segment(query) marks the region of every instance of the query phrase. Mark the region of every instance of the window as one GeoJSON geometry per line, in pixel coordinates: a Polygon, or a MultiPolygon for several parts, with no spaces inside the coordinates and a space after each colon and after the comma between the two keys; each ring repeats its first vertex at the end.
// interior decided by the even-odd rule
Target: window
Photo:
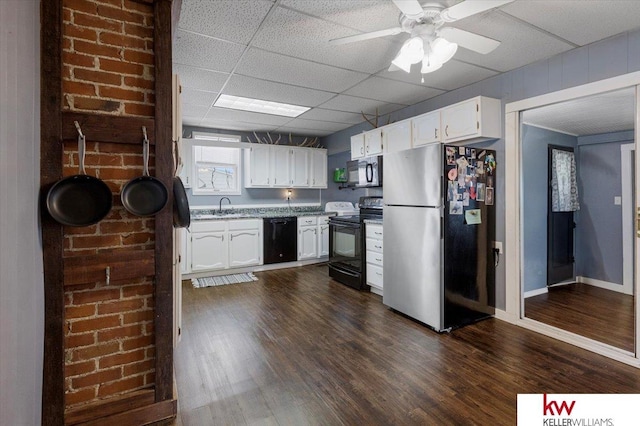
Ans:
{"type": "Polygon", "coordinates": [[[229,145],[240,141],[240,136],[193,132],[192,145],[192,175],[193,179],[192,190],[194,195],[207,195],[218,194],[241,195],[240,183],[241,167],[241,148],[230,147],[229,145]]]}

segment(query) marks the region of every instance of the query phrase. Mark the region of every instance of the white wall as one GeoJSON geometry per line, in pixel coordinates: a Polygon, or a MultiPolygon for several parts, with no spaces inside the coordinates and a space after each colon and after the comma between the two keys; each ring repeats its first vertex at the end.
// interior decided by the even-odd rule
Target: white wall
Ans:
{"type": "Polygon", "coordinates": [[[42,257],[38,220],[40,120],[39,57],[39,0],[0,0],[0,425],[37,425],[41,423],[41,403],[44,311],[42,257]]]}

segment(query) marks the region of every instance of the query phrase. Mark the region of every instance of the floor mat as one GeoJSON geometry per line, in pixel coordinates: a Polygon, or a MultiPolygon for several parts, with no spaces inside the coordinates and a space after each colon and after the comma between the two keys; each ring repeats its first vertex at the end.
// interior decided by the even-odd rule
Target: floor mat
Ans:
{"type": "Polygon", "coordinates": [[[259,280],[253,273],[241,273],[237,274],[233,274],[227,275],[198,278],[192,279],[192,283],[195,288],[199,288],[231,284],[249,282],[259,280]]]}

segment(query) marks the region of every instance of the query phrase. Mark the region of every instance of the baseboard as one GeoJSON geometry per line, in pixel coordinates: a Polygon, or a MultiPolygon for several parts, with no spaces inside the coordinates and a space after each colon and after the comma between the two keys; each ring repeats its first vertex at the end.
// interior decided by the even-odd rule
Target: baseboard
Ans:
{"type": "Polygon", "coordinates": [[[622,284],[618,284],[614,283],[581,276],[576,277],[577,282],[597,287],[617,292],[630,295],[633,293],[629,292],[624,289],[622,284]]]}
{"type": "Polygon", "coordinates": [[[530,297],[537,296],[543,294],[548,293],[548,288],[546,287],[537,289],[527,291],[524,293],[524,297],[525,299],[530,297]]]}

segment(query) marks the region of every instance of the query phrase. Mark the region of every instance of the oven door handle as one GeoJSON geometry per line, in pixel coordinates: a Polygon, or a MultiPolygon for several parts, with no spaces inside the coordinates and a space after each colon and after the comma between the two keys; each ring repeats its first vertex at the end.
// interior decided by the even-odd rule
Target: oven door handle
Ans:
{"type": "Polygon", "coordinates": [[[336,270],[346,275],[348,275],[354,277],[359,278],[361,274],[359,273],[354,273],[352,272],[335,265],[331,264],[330,265],[331,267],[336,270]]]}
{"type": "Polygon", "coordinates": [[[358,229],[360,228],[360,224],[339,224],[334,222],[330,222],[330,226],[334,227],[345,228],[358,229]]]}

